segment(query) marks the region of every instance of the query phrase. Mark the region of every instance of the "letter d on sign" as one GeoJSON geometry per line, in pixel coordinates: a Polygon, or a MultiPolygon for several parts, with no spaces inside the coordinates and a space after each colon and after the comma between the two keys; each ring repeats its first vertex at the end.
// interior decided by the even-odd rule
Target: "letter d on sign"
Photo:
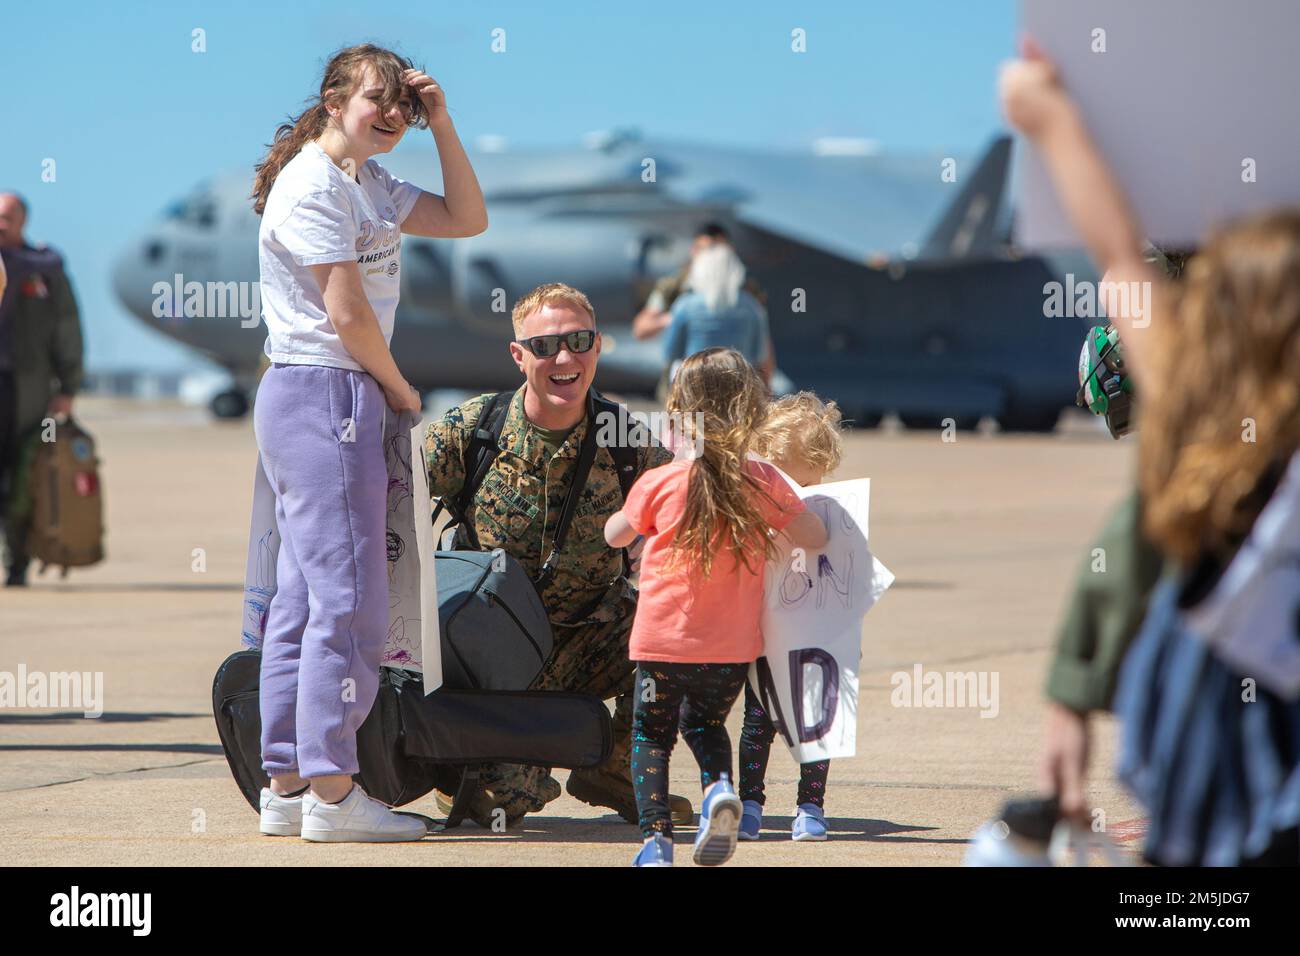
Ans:
{"type": "Polygon", "coordinates": [[[789,652],[791,684],[795,723],[800,743],[806,743],[814,741],[826,734],[832,726],[838,705],[838,666],[833,657],[820,648],[804,648],[789,652]],[[811,664],[819,667],[822,672],[821,718],[813,727],[804,727],[803,684],[804,667],[811,664]]]}
{"type": "MultiPolygon", "coordinates": [[[[769,663],[765,657],[759,657],[755,662],[758,681],[757,691],[761,704],[767,712],[774,727],[782,736],[790,747],[794,745],[782,713],[778,696],[769,663]]],[[[800,706],[796,696],[794,705],[800,706]]]]}

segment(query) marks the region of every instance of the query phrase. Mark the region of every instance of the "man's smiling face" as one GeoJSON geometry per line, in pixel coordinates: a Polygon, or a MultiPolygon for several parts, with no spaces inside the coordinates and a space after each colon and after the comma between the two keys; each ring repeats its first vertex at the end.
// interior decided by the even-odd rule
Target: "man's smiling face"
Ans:
{"type": "MultiPolygon", "coordinates": [[[[537,357],[517,342],[511,342],[510,351],[517,365],[524,374],[532,401],[525,404],[533,423],[545,428],[568,427],[581,418],[585,410],[585,400],[596,370],[601,338],[597,331],[592,349],[582,353],[573,353],[562,343],[557,353],[547,357],[537,357]]],[[[585,310],[562,300],[549,304],[543,304],[524,319],[519,339],[584,330],[594,330],[594,320],[585,310]]]]}

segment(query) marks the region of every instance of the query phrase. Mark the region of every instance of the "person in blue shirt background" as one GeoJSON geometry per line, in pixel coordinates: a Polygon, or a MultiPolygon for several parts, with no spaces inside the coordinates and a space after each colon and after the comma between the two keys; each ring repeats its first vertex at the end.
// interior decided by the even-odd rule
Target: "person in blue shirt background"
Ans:
{"type": "MultiPolygon", "coordinates": [[[[665,361],[675,373],[675,365],[689,355],[710,347],[733,348],[742,354],[750,364],[764,373],[770,345],[767,315],[763,307],[754,296],[744,289],[746,270],[733,248],[727,243],[717,243],[701,250],[693,257],[686,285],[688,290],[673,303],[671,320],[665,344],[665,361]]],[[[770,374],[763,374],[765,384],[770,384],[770,374]]]]}

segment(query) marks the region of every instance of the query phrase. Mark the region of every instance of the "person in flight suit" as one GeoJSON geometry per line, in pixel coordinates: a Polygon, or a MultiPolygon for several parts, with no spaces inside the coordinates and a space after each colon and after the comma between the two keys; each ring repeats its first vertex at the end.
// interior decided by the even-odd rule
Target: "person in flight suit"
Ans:
{"type": "MultiPolygon", "coordinates": [[[[589,427],[588,398],[601,346],[592,306],[582,291],[554,282],[527,293],[513,309],[514,335],[509,351],[526,380],[511,398],[502,429],[498,453],[465,513],[483,551],[502,547],[535,580],[549,550],[581,445],[589,427]]],[[[621,551],[607,547],[603,531],[606,520],[622,506],[622,492],[613,457],[607,449],[599,446],[554,573],[539,591],[554,633],[554,650],[531,687],[585,693],[605,699],[615,698],[613,755],[599,767],[571,772],[569,794],[591,805],[612,808],[633,824],[638,818],[629,770],[631,699],[634,670],[627,651],[638,591],[628,580],[621,551]]],[[[424,450],[431,496],[447,500],[465,485],[465,453],[490,393],[453,408],[426,428],[424,450]]],[[[561,792],[546,768],[496,764],[482,775],[484,789],[471,808],[471,817],[489,827],[493,809],[504,808],[508,822],[541,809],[561,792]]],[[[673,459],[668,449],[649,443],[635,449],[638,475],[673,459]]],[[[693,813],[688,799],[674,797],[673,813],[689,820],[693,813]]],[[[465,527],[457,528],[454,548],[471,548],[465,527]]]]}
{"type": "Polygon", "coordinates": [[[77,303],[60,254],[45,245],[31,246],[23,236],[28,212],[24,200],[14,193],[0,193],[0,252],[8,285],[0,299],[0,515],[5,527],[7,586],[25,586],[29,560],[26,550],[27,520],[13,520],[5,514],[16,477],[19,443],[48,416],[71,415],[73,396],[81,386],[83,341],[77,303]]]}

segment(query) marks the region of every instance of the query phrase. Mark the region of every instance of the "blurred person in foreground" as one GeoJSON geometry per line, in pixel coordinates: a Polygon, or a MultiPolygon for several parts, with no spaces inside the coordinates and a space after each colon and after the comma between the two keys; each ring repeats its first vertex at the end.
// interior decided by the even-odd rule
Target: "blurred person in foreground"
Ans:
{"type": "MultiPolygon", "coordinates": [[[[1140,632],[1124,659],[1114,706],[1122,724],[1119,774],[1150,814],[1145,856],[1163,866],[1300,863],[1300,663],[1295,596],[1300,592],[1300,319],[1300,212],[1287,209],[1256,215],[1222,227],[1207,237],[1179,287],[1166,287],[1143,258],[1141,226],[1052,66],[1028,40],[1022,58],[1003,67],[1001,94],[1005,114],[1042,155],[1063,206],[1104,274],[1107,309],[1124,341],[1126,362],[1142,395],[1139,442],[1140,527],[1165,562],[1140,632]],[[1141,293],[1123,300],[1113,293],[1122,286],[1141,293]]],[[[1079,776],[1086,761],[1086,728],[1071,748],[1055,747],[1079,776]]],[[[1072,810],[1082,812],[1079,788],[1070,783],[1072,810]]]]}

